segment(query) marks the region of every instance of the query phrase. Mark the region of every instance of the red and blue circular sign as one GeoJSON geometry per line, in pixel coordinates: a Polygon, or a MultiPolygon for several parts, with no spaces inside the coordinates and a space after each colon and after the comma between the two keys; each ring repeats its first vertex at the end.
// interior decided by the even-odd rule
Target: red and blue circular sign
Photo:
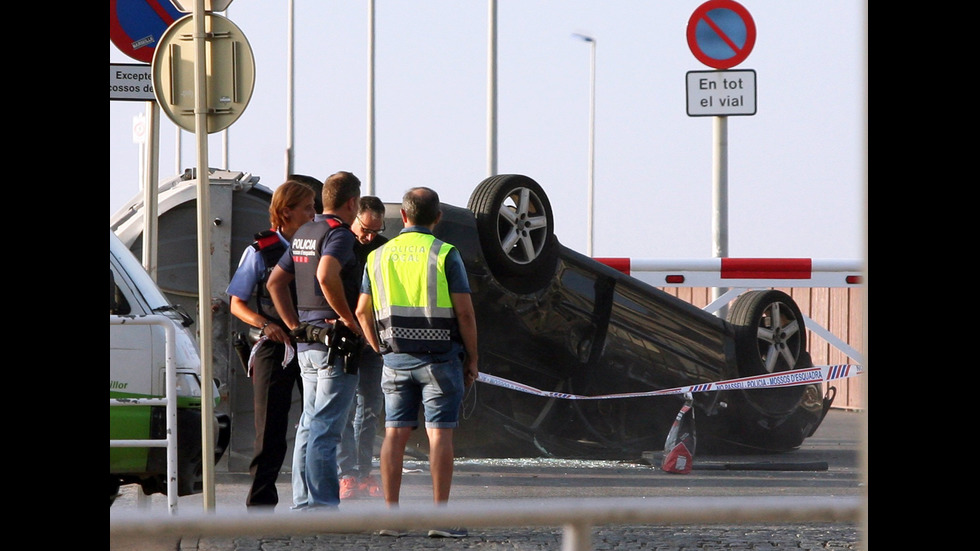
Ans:
{"type": "Polygon", "coordinates": [[[110,40],[123,54],[146,63],[152,63],[155,48],[163,34],[173,22],[186,15],[177,9],[170,0],[110,0],[110,40]]]}
{"type": "Polygon", "coordinates": [[[726,69],[736,66],[747,58],[755,43],[756,37],[756,27],[750,14],[742,5],[732,0],[710,0],[697,8],[689,20],[687,30],[687,41],[694,56],[705,65],[717,69],[726,69]]]}

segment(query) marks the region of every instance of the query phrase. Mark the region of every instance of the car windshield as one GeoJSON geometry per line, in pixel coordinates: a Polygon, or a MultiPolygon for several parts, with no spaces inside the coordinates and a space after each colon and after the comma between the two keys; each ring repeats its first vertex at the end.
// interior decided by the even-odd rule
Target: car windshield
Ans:
{"type": "Polygon", "coordinates": [[[110,229],[110,253],[115,259],[122,271],[130,277],[135,285],[134,292],[139,293],[146,302],[151,311],[162,313],[173,309],[171,304],[159,289],[155,283],[130,250],[126,248],[115,234],[110,229]]]}

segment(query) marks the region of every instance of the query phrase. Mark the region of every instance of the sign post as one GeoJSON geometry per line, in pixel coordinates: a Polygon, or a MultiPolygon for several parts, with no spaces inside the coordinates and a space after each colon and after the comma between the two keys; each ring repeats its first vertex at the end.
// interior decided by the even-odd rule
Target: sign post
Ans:
{"type": "MultiPolygon", "coordinates": [[[[751,52],[756,40],[756,27],[753,19],[745,7],[733,0],[709,0],[699,6],[690,17],[687,28],[686,39],[693,55],[704,64],[719,71],[692,71],[687,73],[687,111],[689,116],[713,116],[713,257],[723,258],[728,256],[728,248],[727,115],[754,115],[756,111],[755,71],[725,71],[743,62],[751,52]]],[[[712,288],[712,301],[717,300],[727,290],[723,288],[712,288]]],[[[727,306],[716,311],[716,316],[727,318],[727,306]]]]}
{"type": "MultiPolygon", "coordinates": [[[[251,98],[255,76],[254,59],[251,48],[240,29],[228,19],[208,11],[205,0],[194,0],[192,14],[175,21],[160,38],[160,45],[153,57],[152,70],[155,96],[161,107],[175,124],[194,133],[197,144],[197,212],[199,332],[202,381],[211,381],[213,377],[213,340],[212,307],[219,299],[212,295],[211,267],[212,257],[210,185],[207,139],[208,134],[224,130],[239,118],[251,98]]],[[[214,456],[214,428],[212,424],[214,404],[213,385],[205,384],[202,390],[202,453],[205,458],[214,456]]],[[[203,461],[203,498],[205,512],[215,508],[213,462],[203,461]]],[[[212,7],[227,8],[231,0],[208,1],[212,7]]]]}

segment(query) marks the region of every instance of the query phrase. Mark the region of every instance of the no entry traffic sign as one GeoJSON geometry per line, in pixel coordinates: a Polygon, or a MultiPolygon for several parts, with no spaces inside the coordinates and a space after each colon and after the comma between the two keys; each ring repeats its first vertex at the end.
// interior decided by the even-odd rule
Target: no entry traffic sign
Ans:
{"type": "Polygon", "coordinates": [[[173,4],[170,0],[110,0],[110,40],[123,54],[145,63],[151,63],[155,49],[161,36],[172,23],[184,16],[173,4]]]}
{"type": "Polygon", "coordinates": [[[687,41],[692,52],[697,59],[708,66],[717,69],[726,69],[736,66],[747,58],[753,47],[756,39],[756,27],[750,14],[742,5],[732,0],[710,0],[697,8],[690,18],[687,29],[687,41]]]}

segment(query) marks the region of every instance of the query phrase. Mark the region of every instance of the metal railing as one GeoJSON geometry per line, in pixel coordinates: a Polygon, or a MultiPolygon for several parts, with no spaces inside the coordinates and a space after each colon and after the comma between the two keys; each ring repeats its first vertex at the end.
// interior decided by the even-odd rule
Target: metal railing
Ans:
{"type": "Polygon", "coordinates": [[[857,523],[861,520],[862,497],[795,496],[759,497],[675,497],[658,498],[524,499],[457,501],[450,507],[437,507],[430,504],[394,509],[355,504],[336,510],[287,515],[268,513],[237,512],[232,514],[208,513],[171,516],[153,516],[128,512],[110,515],[110,538],[138,538],[141,542],[178,536],[191,537],[250,537],[297,536],[337,533],[375,532],[380,529],[409,530],[422,526],[449,526],[464,525],[470,528],[562,526],[562,550],[567,551],[587,551],[593,549],[591,527],[600,525],[802,523],[806,522],[857,523]]]}
{"type": "Polygon", "coordinates": [[[109,407],[142,406],[166,406],[166,437],[162,439],[110,439],[110,448],[144,448],[167,447],[167,466],[168,508],[172,515],[177,511],[178,494],[176,490],[178,472],[177,449],[177,425],[175,351],[175,332],[172,320],[164,316],[153,315],[143,316],[110,316],[110,325],[146,325],[163,327],[165,334],[165,359],[166,397],[159,398],[109,399],[109,407]]]}

